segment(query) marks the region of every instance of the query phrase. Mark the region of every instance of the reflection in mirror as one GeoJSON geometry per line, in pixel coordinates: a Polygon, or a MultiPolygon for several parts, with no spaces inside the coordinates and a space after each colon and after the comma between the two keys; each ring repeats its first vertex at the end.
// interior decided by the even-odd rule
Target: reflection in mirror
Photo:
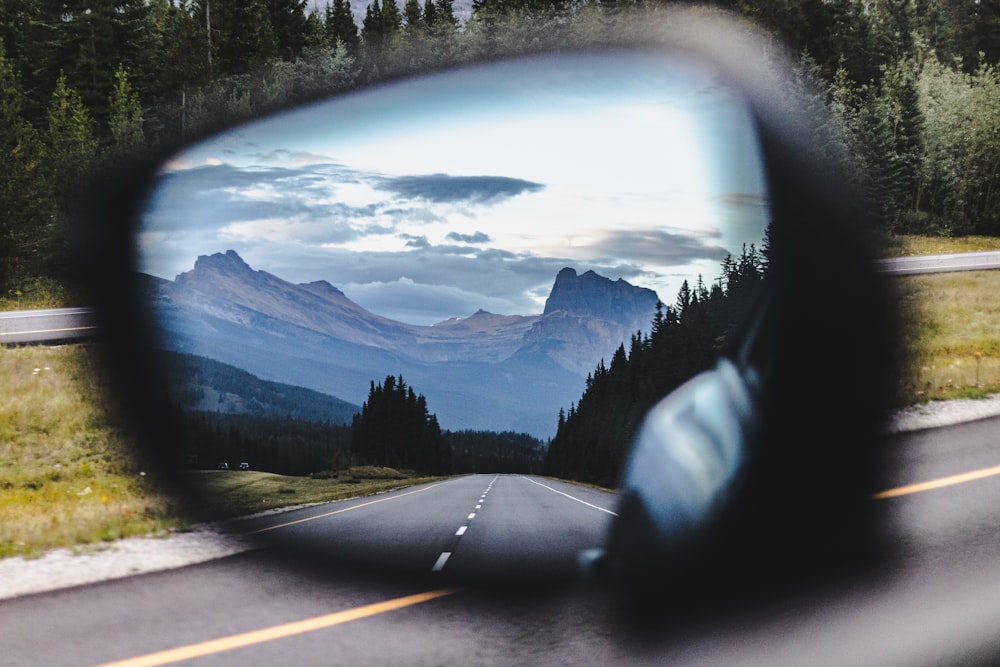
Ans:
{"type": "MultiPolygon", "coordinates": [[[[630,439],[645,409],[686,378],[711,366],[758,285],[765,261],[760,249],[769,217],[763,171],[751,117],[743,100],[708,70],[661,53],[624,51],[533,57],[431,75],[318,103],[220,134],[171,158],[151,190],[138,237],[140,267],[158,328],[168,392],[188,431],[177,460],[196,470],[247,467],[276,486],[253,501],[261,509],[313,499],[289,480],[260,474],[324,477],[359,496],[387,476],[480,473],[435,487],[418,486],[333,517],[328,510],[285,530],[293,541],[422,561],[417,569],[560,566],[580,549],[600,544],[615,509],[615,494],[563,484],[540,474],[612,487],[620,474],[630,439]],[[487,498],[507,505],[507,518],[489,517],[487,498]],[[485,533],[504,536],[504,546],[492,545],[485,533]]],[[[246,526],[277,533],[277,522],[258,519],[246,526]]],[[[241,472],[206,475],[221,486],[241,472]]]]}

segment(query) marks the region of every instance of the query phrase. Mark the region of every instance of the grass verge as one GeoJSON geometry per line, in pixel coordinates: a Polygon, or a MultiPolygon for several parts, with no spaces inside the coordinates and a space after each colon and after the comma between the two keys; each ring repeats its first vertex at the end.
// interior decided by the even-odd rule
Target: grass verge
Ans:
{"type": "Polygon", "coordinates": [[[10,289],[5,293],[0,293],[0,312],[22,310],[59,308],[83,305],[84,301],[79,289],[48,277],[29,277],[19,280],[17,286],[10,289]]]}
{"type": "Polygon", "coordinates": [[[294,505],[324,502],[372,494],[445,479],[441,477],[418,477],[389,468],[356,467],[325,478],[295,477],[255,471],[211,471],[190,473],[192,484],[211,506],[214,518],[227,518],[247,515],[266,510],[294,505]]]}
{"type": "Polygon", "coordinates": [[[0,348],[0,384],[5,390],[0,406],[0,534],[0,557],[15,555],[33,556],[51,548],[98,544],[115,539],[184,527],[172,500],[158,489],[155,481],[143,471],[127,432],[118,425],[110,405],[105,401],[95,351],[86,345],[55,347],[0,348]]]}
{"type": "Polygon", "coordinates": [[[903,344],[906,355],[904,367],[900,375],[898,402],[902,405],[956,398],[976,398],[1000,391],[1000,270],[941,274],[932,274],[894,278],[903,320],[903,344]]]}
{"type": "Polygon", "coordinates": [[[988,251],[1000,251],[1000,237],[973,236],[959,237],[936,237],[905,235],[891,237],[883,245],[883,254],[887,257],[899,257],[940,254],[988,251]]]}

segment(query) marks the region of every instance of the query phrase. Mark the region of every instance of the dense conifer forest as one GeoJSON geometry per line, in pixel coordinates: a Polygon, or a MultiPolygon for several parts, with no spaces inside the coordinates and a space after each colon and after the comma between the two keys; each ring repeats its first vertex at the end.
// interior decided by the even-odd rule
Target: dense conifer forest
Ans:
{"type": "Polygon", "coordinates": [[[660,305],[648,336],[638,332],[632,336],[628,350],[622,345],[607,364],[602,360],[587,379],[586,388],[579,402],[558,415],[558,432],[549,446],[545,463],[545,474],[612,487],[617,483],[633,438],[647,409],[693,375],[710,368],[725,350],[727,342],[741,325],[758,297],[767,266],[766,254],[749,245],[738,258],[727,257],[722,266],[721,278],[709,286],[700,281],[693,288],[684,282],[673,305],[660,305]]]}
{"type": "MultiPolygon", "coordinates": [[[[258,411],[237,413],[191,408],[184,395],[167,399],[172,423],[177,427],[180,463],[186,468],[213,469],[225,462],[231,469],[244,462],[255,470],[298,476],[332,473],[358,465],[376,465],[435,475],[471,473],[540,473],[543,467],[545,443],[524,433],[477,431],[441,431],[435,415],[429,412],[425,396],[417,394],[401,377],[388,376],[382,383],[371,382],[369,398],[348,423],[338,420],[339,410],[331,410],[326,419],[291,402],[249,406],[258,411]]],[[[200,364],[216,377],[235,372],[245,384],[255,385],[262,382],[240,371],[209,362],[200,364]]],[[[279,385],[290,398],[299,399],[299,393],[311,391],[279,385]]]]}

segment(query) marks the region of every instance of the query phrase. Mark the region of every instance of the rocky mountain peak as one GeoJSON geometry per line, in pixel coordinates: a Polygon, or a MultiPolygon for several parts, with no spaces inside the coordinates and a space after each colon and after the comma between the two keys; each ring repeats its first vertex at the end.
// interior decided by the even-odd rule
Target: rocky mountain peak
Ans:
{"type": "Polygon", "coordinates": [[[591,317],[622,322],[631,322],[638,318],[645,319],[654,311],[658,298],[653,290],[635,286],[622,279],[613,281],[590,270],[578,275],[574,269],[568,267],[559,271],[543,311],[547,315],[561,310],[571,315],[591,317]]]}
{"type": "Polygon", "coordinates": [[[254,271],[239,255],[236,251],[230,249],[223,253],[215,253],[211,255],[202,255],[197,258],[195,264],[194,271],[220,271],[232,274],[253,273],[254,271]]]}

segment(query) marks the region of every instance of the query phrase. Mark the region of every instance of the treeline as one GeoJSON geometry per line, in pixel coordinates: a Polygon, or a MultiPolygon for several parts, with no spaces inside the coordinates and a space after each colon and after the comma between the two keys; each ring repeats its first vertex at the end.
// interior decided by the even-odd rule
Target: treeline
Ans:
{"type": "Polygon", "coordinates": [[[445,431],[444,436],[449,448],[451,457],[450,466],[453,474],[466,473],[504,473],[537,474],[542,473],[545,457],[545,446],[543,442],[529,434],[507,431],[499,432],[464,430],[462,431],[445,431]]]}
{"type": "Polygon", "coordinates": [[[828,124],[816,126],[817,141],[829,158],[848,164],[847,173],[856,174],[885,232],[935,234],[1000,234],[1000,74],[1000,2],[993,0],[950,2],[930,0],[858,1],[823,2],[812,38],[802,42],[799,76],[810,84],[811,98],[806,101],[828,124]]]}
{"type": "Polygon", "coordinates": [[[628,350],[620,346],[607,366],[603,360],[587,378],[585,391],[578,403],[559,413],[557,433],[549,445],[545,466],[545,474],[612,487],[617,483],[634,436],[645,414],[655,403],[692,376],[713,366],[736,330],[745,320],[759,293],[767,265],[767,255],[752,245],[744,248],[739,258],[726,257],[720,279],[709,287],[700,280],[693,288],[684,282],[672,307],[659,304],[649,334],[639,332],[632,336],[628,350]]]}
{"type": "Polygon", "coordinates": [[[441,431],[435,414],[429,412],[426,396],[419,394],[400,377],[387,376],[383,382],[370,384],[369,396],[351,424],[351,451],[355,462],[413,470],[436,475],[471,473],[535,473],[541,470],[544,453],[544,443],[524,433],[464,430],[460,431],[441,431]]]}
{"type": "Polygon", "coordinates": [[[371,382],[368,399],[363,403],[361,412],[355,415],[351,429],[351,450],[359,460],[376,465],[417,470],[433,474],[448,474],[450,470],[450,456],[435,414],[429,413],[425,396],[419,395],[399,377],[387,376],[382,383],[371,382]]]}
{"type": "Polygon", "coordinates": [[[350,425],[335,422],[296,417],[186,409],[168,398],[170,421],[180,444],[177,452],[181,466],[192,469],[215,469],[224,462],[233,470],[244,461],[254,470],[297,476],[345,470],[355,465],[370,464],[436,475],[471,473],[539,473],[543,467],[545,447],[542,441],[524,433],[477,431],[442,431],[437,426],[436,416],[427,412],[426,398],[415,393],[402,379],[389,376],[384,383],[372,384],[369,399],[350,425]]]}
{"type": "Polygon", "coordinates": [[[287,475],[303,476],[320,471],[345,469],[352,464],[351,449],[351,430],[349,425],[316,422],[301,419],[243,414],[226,414],[206,411],[194,412],[182,410],[174,406],[172,421],[181,443],[178,449],[179,463],[184,467],[194,469],[216,469],[220,463],[226,463],[233,470],[242,462],[248,463],[251,469],[287,475]]]}

